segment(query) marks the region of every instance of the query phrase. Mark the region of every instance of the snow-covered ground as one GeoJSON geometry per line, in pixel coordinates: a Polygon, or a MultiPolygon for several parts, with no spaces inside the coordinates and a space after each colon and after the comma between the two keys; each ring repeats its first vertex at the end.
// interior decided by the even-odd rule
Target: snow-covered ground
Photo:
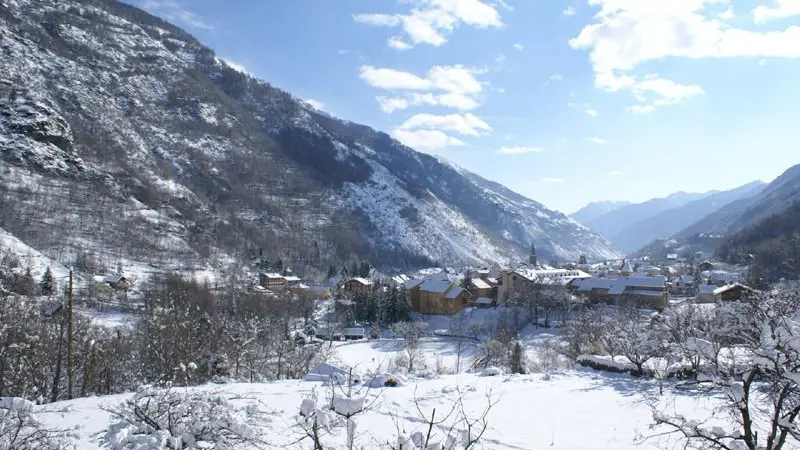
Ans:
{"type": "MultiPolygon", "coordinates": [[[[380,448],[378,443],[394,442],[399,427],[409,434],[422,426],[415,398],[421,411],[428,415],[435,407],[442,415],[463,392],[465,408],[470,414],[479,414],[487,406],[487,393],[495,403],[488,416],[488,428],[479,447],[489,449],[535,449],[548,447],[575,450],[587,449],[630,450],[638,448],[667,448],[667,437],[654,438],[637,446],[638,437],[658,434],[650,426],[652,420],[650,402],[658,398],[656,389],[650,382],[621,375],[596,372],[589,369],[570,369],[544,374],[485,377],[468,373],[408,379],[399,387],[374,389],[361,392],[371,399],[369,408],[357,417],[357,448],[380,448]]],[[[323,396],[327,389],[322,383],[292,380],[267,383],[215,385],[192,389],[218,389],[238,402],[260,401],[273,415],[273,419],[263,424],[263,435],[272,448],[308,449],[310,442],[294,443],[302,434],[296,424],[300,403],[315,389],[323,396]]],[[[78,448],[90,450],[100,448],[95,436],[107,427],[110,417],[103,406],[120,404],[128,395],[82,399],[44,406],[42,416],[45,422],[53,426],[74,428],[80,439],[78,448]]],[[[371,342],[337,343],[335,358],[342,365],[354,366],[362,370],[376,368],[396,355],[397,346],[386,340],[371,342]]],[[[670,400],[670,407],[691,417],[709,418],[715,400],[710,397],[682,395],[670,400]]],[[[430,339],[423,346],[429,360],[434,357],[432,352],[452,356],[455,347],[445,339],[430,339]]],[[[335,448],[344,448],[346,430],[338,426],[324,439],[335,448]]]]}

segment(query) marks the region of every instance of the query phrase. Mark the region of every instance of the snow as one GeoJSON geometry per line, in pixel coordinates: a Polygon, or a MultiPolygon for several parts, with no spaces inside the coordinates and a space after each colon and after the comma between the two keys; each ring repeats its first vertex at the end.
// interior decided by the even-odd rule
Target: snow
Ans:
{"type": "MultiPolygon", "coordinates": [[[[599,374],[589,371],[571,371],[552,374],[548,377],[540,375],[499,376],[483,377],[466,374],[444,376],[428,380],[417,380],[392,388],[370,390],[366,401],[340,398],[334,402],[335,408],[343,413],[352,412],[367,405],[366,411],[355,416],[357,441],[368,449],[373,442],[394,441],[397,437],[396,420],[400,420],[409,435],[422,431],[414,399],[418,399],[420,410],[427,415],[434,408],[440,411],[448,407],[462,392],[466,411],[476,415],[485,408],[488,392],[498,402],[487,416],[489,426],[482,440],[483,447],[501,450],[546,448],[551,447],[574,450],[620,450],[653,449],[666,442],[666,436],[637,446],[633,441],[641,434],[657,434],[656,430],[647,429],[653,420],[647,402],[654,388],[643,381],[620,375],[599,374]]],[[[318,383],[301,381],[280,381],[260,384],[234,384],[190,389],[219,389],[234,401],[249,397],[261,401],[275,411],[276,419],[264,423],[262,434],[271,440],[268,448],[279,449],[298,438],[291,428],[299,411],[309,413],[319,406],[310,399],[313,388],[324,395],[325,388],[318,383]]],[[[78,449],[93,450],[101,448],[94,435],[105,430],[110,421],[109,413],[100,407],[120,403],[129,395],[117,395],[108,397],[79,399],[55,405],[69,408],[69,413],[43,412],[40,416],[45,422],[62,427],[76,427],[80,438],[78,449]]],[[[674,406],[689,415],[710,416],[715,402],[706,399],[688,396],[677,396],[674,406]]],[[[332,427],[333,437],[326,436],[329,442],[340,444],[345,443],[346,427],[332,427]]]]}

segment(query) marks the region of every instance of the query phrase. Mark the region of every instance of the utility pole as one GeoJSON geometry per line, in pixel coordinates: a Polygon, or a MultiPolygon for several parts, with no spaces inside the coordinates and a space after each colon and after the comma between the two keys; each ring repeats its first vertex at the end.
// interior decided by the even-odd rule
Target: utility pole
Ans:
{"type": "Polygon", "coordinates": [[[73,271],[70,266],[69,277],[68,302],[67,314],[68,312],[68,330],[67,362],[68,390],[68,399],[73,399],[73,271]]]}

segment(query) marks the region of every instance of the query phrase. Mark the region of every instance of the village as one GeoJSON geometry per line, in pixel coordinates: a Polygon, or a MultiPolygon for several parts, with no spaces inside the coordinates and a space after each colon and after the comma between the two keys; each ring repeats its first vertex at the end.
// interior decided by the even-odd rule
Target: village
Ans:
{"type": "Polygon", "coordinates": [[[563,299],[565,313],[588,304],[628,305],[658,313],[668,308],[686,304],[709,304],[739,300],[756,290],[747,285],[748,274],[746,266],[735,266],[707,260],[701,252],[687,259],[671,253],[665,261],[652,261],[648,258],[636,258],[590,263],[583,257],[576,263],[540,264],[533,244],[527,260],[510,267],[486,267],[457,270],[450,268],[429,268],[410,274],[386,275],[371,267],[369,276],[337,277],[324,284],[307,282],[285,270],[281,273],[265,271],[260,273],[251,290],[271,297],[284,293],[330,302],[334,313],[317,325],[316,337],[323,339],[363,339],[369,336],[370,323],[360,323],[352,318],[340,320],[335,312],[352,306],[369,296],[396,289],[408,303],[411,312],[422,318],[433,316],[454,316],[469,308],[494,308],[517,305],[545,292],[563,299]]]}

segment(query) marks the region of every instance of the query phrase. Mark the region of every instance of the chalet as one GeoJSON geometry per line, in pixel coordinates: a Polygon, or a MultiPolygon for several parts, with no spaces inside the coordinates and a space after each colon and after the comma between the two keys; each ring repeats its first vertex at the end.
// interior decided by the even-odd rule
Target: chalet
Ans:
{"type": "Polygon", "coordinates": [[[631,303],[656,309],[662,309],[668,305],[668,294],[666,284],[666,280],[663,276],[647,277],[621,276],[617,278],[599,278],[577,279],[570,282],[569,288],[575,294],[585,298],[592,302],[625,303],[631,303]]]}
{"type": "Polygon", "coordinates": [[[698,270],[703,271],[709,271],[713,270],[714,266],[711,262],[707,261],[703,261],[702,263],[698,264],[698,270]]]}
{"type": "Polygon", "coordinates": [[[470,290],[472,294],[476,297],[485,297],[494,298],[494,291],[493,286],[483,279],[479,278],[474,278],[470,280],[470,290]]]}
{"type": "Polygon", "coordinates": [[[346,328],[342,331],[342,335],[345,340],[359,340],[367,338],[367,332],[366,328],[356,327],[351,328],[346,328]]]}
{"type": "Polygon", "coordinates": [[[578,279],[590,279],[590,275],[580,270],[556,269],[530,269],[521,267],[515,270],[503,272],[498,282],[497,293],[497,304],[505,304],[517,292],[534,285],[557,285],[566,286],[572,281],[578,279]]]}
{"type": "Polygon", "coordinates": [[[740,283],[733,283],[720,287],[713,285],[704,285],[700,286],[696,299],[696,303],[715,303],[723,301],[738,301],[757,292],[753,289],[740,283]]]}
{"type": "Polygon", "coordinates": [[[442,280],[428,279],[412,285],[409,291],[412,310],[421,314],[442,315],[450,315],[458,313],[466,307],[470,297],[470,292],[447,280],[442,280]]]}
{"type": "Polygon", "coordinates": [[[114,290],[119,291],[128,291],[130,287],[129,279],[123,275],[117,274],[113,274],[106,277],[105,282],[110,287],[114,290]]]}
{"type": "Polygon", "coordinates": [[[686,274],[675,278],[672,282],[670,291],[674,295],[690,296],[695,295],[697,288],[696,282],[695,278],[691,275],[686,274]]]}
{"type": "Polygon", "coordinates": [[[259,276],[259,284],[263,287],[267,289],[272,289],[281,288],[286,286],[286,279],[281,275],[277,273],[261,273],[259,276]]]}
{"type": "Polygon", "coordinates": [[[364,278],[352,278],[345,282],[344,287],[344,292],[351,295],[364,294],[369,294],[372,289],[372,281],[364,278]]]}

